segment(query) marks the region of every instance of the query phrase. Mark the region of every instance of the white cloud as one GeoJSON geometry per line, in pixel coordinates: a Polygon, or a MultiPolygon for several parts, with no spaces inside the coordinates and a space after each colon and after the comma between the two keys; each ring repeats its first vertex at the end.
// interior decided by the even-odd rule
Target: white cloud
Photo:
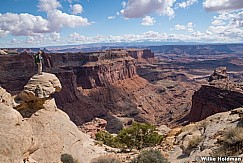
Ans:
{"type": "Polygon", "coordinates": [[[5,31],[0,29],[0,38],[5,37],[8,35],[9,31],[5,31]]]}
{"type": "Polygon", "coordinates": [[[16,44],[20,43],[19,42],[17,39],[13,38],[11,39],[11,43],[16,44]]]}
{"type": "Polygon", "coordinates": [[[178,24],[174,26],[176,27],[173,29],[178,30],[184,30],[188,32],[193,32],[194,31],[193,27],[194,29],[195,25],[193,22],[189,22],[189,23],[186,24],[188,25],[182,25],[178,24]]]}
{"type": "Polygon", "coordinates": [[[64,13],[56,8],[60,7],[60,5],[57,1],[53,0],[40,0],[39,6],[41,10],[47,12],[47,19],[45,19],[40,16],[36,16],[29,14],[25,13],[17,14],[12,13],[0,14],[0,37],[6,36],[9,33],[16,36],[31,36],[38,35],[44,33],[48,33],[60,31],[62,27],[69,27],[73,28],[81,26],[85,26],[90,25],[87,18],[84,18],[80,16],[71,15],[64,13]]]}
{"type": "Polygon", "coordinates": [[[48,27],[48,21],[39,16],[35,16],[28,14],[19,14],[7,13],[5,14],[0,14],[0,30],[3,31],[8,32],[12,34],[17,36],[22,35],[28,36],[29,35],[33,35],[36,33],[45,33],[50,31],[50,29],[48,27]]]}
{"type": "Polygon", "coordinates": [[[57,10],[50,13],[48,13],[49,27],[52,29],[56,29],[53,31],[56,31],[60,29],[62,27],[69,27],[74,28],[80,26],[85,26],[90,25],[90,24],[86,18],[83,18],[79,16],[71,15],[64,13],[59,10],[57,10]]]}
{"type": "Polygon", "coordinates": [[[243,8],[243,1],[241,0],[205,0],[203,3],[204,8],[208,11],[219,11],[230,10],[234,10],[243,8]]]}
{"type": "Polygon", "coordinates": [[[176,26],[175,24],[175,30],[186,30],[186,26],[177,24],[176,26]]]}
{"type": "Polygon", "coordinates": [[[56,0],[39,0],[39,4],[38,6],[41,11],[50,12],[58,8],[62,7],[60,3],[56,0]]]}
{"type": "Polygon", "coordinates": [[[195,30],[192,28],[188,28],[187,31],[189,32],[193,32],[195,30]]]}
{"type": "Polygon", "coordinates": [[[83,8],[80,4],[76,4],[74,5],[70,5],[72,12],[72,14],[79,14],[83,12],[83,8]]]}
{"type": "Polygon", "coordinates": [[[54,32],[50,34],[49,39],[49,40],[54,41],[60,41],[61,35],[60,37],[60,33],[54,32]]]}
{"type": "MultiPolygon", "coordinates": [[[[243,38],[243,33],[242,29],[228,26],[216,27],[212,26],[205,31],[206,32],[196,31],[189,34],[181,34],[165,33],[161,33],[154,31],[149,31],[144,33],[138,34],[113,35],[105,36],[100,35],[88,37],[77,33],[73,33],[66,37],[61,37],[59,33],[54,32],[54,33],[35,36],[29,36],[26,40],[16,39],[11,39],[11,43],[3,45],[4,46],[8,45],[14,47],[32,47],[56,45],[79,44],[89,43],[120,42],[134,42],[151,41],[155,42],[168,41],[178,41],[203,42],[219,43],[230,42],[242,42],[243,38]]],[[[186,29],[189,30],[190,28],[186,29]]]]}
{"type": "Polygon", "coordinates": [[[194,22],[189,22],[187,25],[188,28],[191,28],[195,26],[193,23],[194,22]]]}
{"type": "Polygon", "coordinates": [[[86,37],[75,32],[74,33],[69,35],[68,40],[69,43],[82,42],[82,43],[86,41],[86,37]]]}
{"type": "Polygon", "coordinates": [[[243,11],[241,12],[239,12],[233,20],[233,22],[238,23],[239,23],[239,27],[243,27],[243,11]]]}
{"type": "Polygon", "coordinates": [[[217,16],[214,16],[214,19],[225,20],[223,21],[228,20],[235,18],[236,17],[236,13],[228,12],[224,12],[226,11],[222,12],[217,16]]]}
{"type": "Polygon", "coordinates": [[[148,14],[154,12],[158,13],[160,15],[166,15],[170,17],[173,17],[175,14],[173,7],[172,9],[174,2],[177,0],[128,0],[127,4],[126,2],[125,8],[120,12],[122,13],[124,17],[129,18],[134,18],[143,17],[148,14]]]}
{"type": "Polygon", "coordinates": [[[195,3],[199,2],[197,1],[199,0],[189,0],[176,4],[181,8],[187,8],[195,3]]]}
{"type": "Polygon", "coordinates": [[[41,45],[45,44],[49,42],[47,37],[45,36],[47,35],[39,34],[41,35],[32,36],[28,36],[24,43],[30,45],[41,45]]]}
{"type": "Polygon", "coordinates": [[[155,18],[149,16],[146,16],[142,19],[142,23],[141,24],[145,26],[150,26],[154,25],[155,21],[156,22],[155,18]]]}
{"type": "Polygon", "coordinates": [[[224,25],[226,23],[224,21],[216,19],[216,21],[215,19],[212,23],[212,25],[218,26],[216,25],[224,25]]]}
{"type": "Polygon", "coordinates": [[[241,40],[242,43],[243,37],[243,28],[242,30],[243,24],[243,11],[237,11],[235,12],[225,12],[221,13],[217,16],[214,16],[214,18],[212,22],[212,26],[209,26],[206,31],[211,37],[216,39],[221,38],[221,42],[224,38],[224,41],[234,41],[241,40]]]}
{"type": "Polygon", "coordinates": [[[124,0],[121,4],[124,9],[126,5],[126,2],[124,0]]]}
{"type": "Polygon", "coordinates": [[[114,19],[117,17],[115,16],[109,16],[107,17],[109,20],[114,19]]]}

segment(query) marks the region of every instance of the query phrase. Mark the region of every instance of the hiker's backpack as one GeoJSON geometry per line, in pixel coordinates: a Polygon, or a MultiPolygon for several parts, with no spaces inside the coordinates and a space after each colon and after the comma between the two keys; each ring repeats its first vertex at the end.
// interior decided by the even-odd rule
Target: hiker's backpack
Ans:
{"type": "Polygon", "coordinates": [[[36,54],[34,55],[35,63],[40,63],[42,59],[42,57],[38,54],[36,54]]]}

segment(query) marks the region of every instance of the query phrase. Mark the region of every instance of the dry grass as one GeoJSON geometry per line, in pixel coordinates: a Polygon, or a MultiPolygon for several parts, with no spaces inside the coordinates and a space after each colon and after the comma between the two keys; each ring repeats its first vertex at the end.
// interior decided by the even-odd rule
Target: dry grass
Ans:
{"type": "Polygon", "coordinates": [[[193,136],[192,139],[189,140],[187,149],[191,149],[196,148],[203,139],[202,140],[202,136],[193,136]]]}
{"type": "Polygon", "coordinates": [[[119,159],[112,155],[103,155],[97,158],[92,160],[91,163],[122,163],[119,159]]]}
{"type": "Polygon", "coordinates": [[[213,152],[213,155],[217,156],[222,155],[235,155],[235,156],[239,155],[243,153],[243,128],[241,127],[235,127],[237,128],[232,128],[228,130],[222,138],[222,142],[218,148],[213,152]]]}

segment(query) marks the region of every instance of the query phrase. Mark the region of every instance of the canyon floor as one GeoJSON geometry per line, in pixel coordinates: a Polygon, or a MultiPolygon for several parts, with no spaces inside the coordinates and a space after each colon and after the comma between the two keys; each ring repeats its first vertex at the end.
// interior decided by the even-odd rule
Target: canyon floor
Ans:
{"type": "Polygon", "coordinates": [[[161,104],[166,108],[166,112],[162,112],[157,114],[156,121],[157,124],[165,124],[171,127],[181,126],[179,125],[187,124],[189,119],[189,113],[192,106],[192,97],[195,92],[200,89],[202,85],[207,85],[209,76],[213,73],[214,69],[224,66],[227,67],[227,74],[231,81],[241,84],[243,80],[243,75],[242,71],[243,67],[243,59],[241,55],[237,54],[206,55],[183,55],[156,53],[156,61],[152,63],[144,62],[139,62],[137,65],[137,73],[146,80],[153,85],[158,93],[162,95],[163,99],[161,104]]]}

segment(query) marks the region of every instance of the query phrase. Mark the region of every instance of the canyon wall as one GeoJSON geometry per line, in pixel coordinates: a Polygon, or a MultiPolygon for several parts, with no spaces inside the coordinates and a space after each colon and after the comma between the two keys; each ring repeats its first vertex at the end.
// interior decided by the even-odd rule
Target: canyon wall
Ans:
{"type": "Polygon", "coordinates": [[[24,86],[28,81],[33,74],[34,76],[36,67],[35,68],[34,60],[32,56],[26,53],[22,53],[17,55],[16,54],[12,55],[0,55],[0,85],[6,89],[11,93],[13,94],[18,93],[22,90],[23,90],[24,86]]]}
{"type": "MultiPolygon", "coordinates": [[[[87,91],[100,89],[98,90],[106,89],[104,90],[110,91],[111,85],[117,83],[131,79],[135,78],[139,81],[145,81],[137,76],[135,64],[135,59],[131,57],[127,51],[123,50],[113,50],[109,51],[104,51],[88,53],[75,53],[49,54],[47,53],[43,55],[43,70],[54,74],[58,77],[62,84],[63,88],[59,94],[55,95],[57,106],[68,114],[73,122],[79,125],[91,120],[96,117],[105,117],[108,113],[111,115],[118,113],[122,113],[122,115],[126,115],[128,110],[140,110],[136,112],[137,117],[142,121],[146,120],[154,122],[154,119],[144,115],[155,111],[147,111],[145,112],[141,110],[141,105],[137,105],[138,102],[134,103],[132,101],[132,108],[129,108],[130,104],[126,104],[126,100],[129,96],[122,100],[122,108],[126,108],[125,111],[120,109],[116,110],[115,105],[111,107],[107,107],[109,102],[113,97],[109,96],[109,98],[103,97],[102,98],[107,100],[106,104],[97,102],[98,95],[91,97],[92,93],[88,94],[87,91]]],[[[37,68],[34,63],[33,54],[23,53],[22,54],[4,55],[0,55],[0,80],[0,85],[12,94],[17,94],[22,90],[29,79],[37,72],[37,68]]],[[[129,90],[128,96],[132,95],[134,87],[129,90]]],[[[148,58],[152,57],[145,54],[141,57],[148,58]]],[[[146,106],[146,110],[151,107],[146,106]]],[[[151,52],[145,52],[150,55],[151,52]]],[[[140,89],[142,89],[143,83],[140,89]]]]}
{"type": "Polygon", "coordinates": [[[197,91],[196,91],[192,97],[192,105],[190,113],[190,121],[194,122],[199,121],[206,118],[211,115],[221,112],[229,111],[236,108],[241,107],[243,106],[243,91],[241,87],[234,83],[230,83],[229,81],[225,80],[219,80],[207,85],[202,85],[202,87],[197,91]]]}
{"type": "Polygon", "coordinates": [[[154,58],[154,53],[150,52],[152,51],[148,49],[141,49],[139,50],[135,49],[131,49],[127,51],[130,56],[138,60],[139,61],[149,60],[153,60],[154,58]]]}

